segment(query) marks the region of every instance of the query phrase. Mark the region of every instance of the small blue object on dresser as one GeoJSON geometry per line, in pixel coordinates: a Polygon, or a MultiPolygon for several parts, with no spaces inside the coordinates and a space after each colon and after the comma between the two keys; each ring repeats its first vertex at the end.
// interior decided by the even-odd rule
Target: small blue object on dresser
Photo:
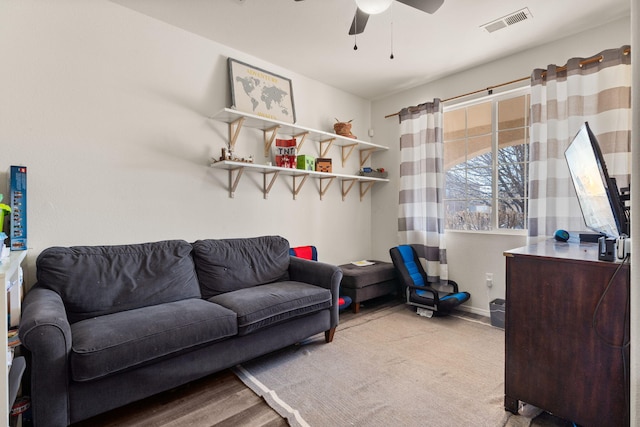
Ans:
{"type": "Polygon", "coordinates": [[[569,232],[568,232],[565,230],[560,229],[555,231],[554,238],[555,240],[563,242],[567,242],[569,240],[570,236],[569,232]]]}

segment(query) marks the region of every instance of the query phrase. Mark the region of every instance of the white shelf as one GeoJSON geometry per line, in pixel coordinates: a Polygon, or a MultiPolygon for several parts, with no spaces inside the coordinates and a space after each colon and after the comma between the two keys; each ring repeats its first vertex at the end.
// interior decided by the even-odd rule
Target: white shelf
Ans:
{"type": "MultiPolygon", "coordinates": [[[[229,128],[229,148],[235,152],[235,146],[243,126],[263,131],[265,157],[269,157],[271,147],[277,135],[296,138],[298,152],[306,140],[314,141],[319,144],[320,159],[326,157],[330,148],[335,145],[341,148],[341,158],[343,167],[355,149],[359,150],[360,164],[361,168],[372,154],[377,151],[388,150],[388,147],[323,131],[316,130],[293,124],[265,118],[259,116],[226,107],[210,118],[227,123],[229,128]]],[[[289,176],[293,178],[292,192],[294,200],[309,176],[320,181],[319,190],[321,200],[334,180],[338,179],[341,183],[342,200],[344,200],[354,185],[358,182],[360,189],[360,200],[362,200],[371,187],[377,182],[388,182],[388,179],[332,173],[328,173],[255,164],[236,161],[225,160],[213,163],[211,167],[228,170],[229,179],[229,197],[233,198],[239,182],[245,170],[263,174],[263,195],[265,200],[279,175],[289,176]]]]}
{"type": "Polygon", "coordinates": [[[342,198],[344,200],[354,184],[358,182],[360,186],[360,200],[364,197],[373,184],[377,182],[388,182],[388,179],[364,176],[321,172],[306,170],[264,165],[226,160],[210,164],[214,168],[228,170],[229,174],[229,197],[233,198],[239,181],[242,175],[245,170],[255,172],[262,173],[264,177],[263,182],[263,194],[265,199],[267,198],[270,190],[277,177],[281,175],[293,177],[293,197],[295,199],[307,178],[310,177],[320,180],[320,198],[322,198],[333,181],[336,177],[342,183],[342,198]],[[296,178],[301,178],[301,181],[297,181],[296,178]],[[266,178],[270,174],[270,179],[266,178]]]}
{"type": "Polygon", "coordinates": [[[1,260],[0,265],[0,278],[5,284],[6,291],[9,292],[11,287],[15,285],[16,281],[17,273],[23,260],[26,257],[27,251],[11,251],[9,257],[1,260]]]}
{"type": "Polygon", "coordinates": [[[228,123],[234,122],[241,118],[244,118],[244,125],[253,128],[265,131],[275,126],[279,126],[278,133],[284,135],[293,137],[302,133],[308,132],[307,138],[319,142],[331,138],[336,138],[336,145],[349,145],[356,144],[361,147],[366,148],[372,148],[378,150],[388,150],[388,147],[360,140],[342,136],[332,133],[309,128],[298,125],[265,118],[259,116],[229,108],[225,108],[212,117],[216,120],[228,123]]]}
{"type": "Polygon", "coordinates": [[[0,330],[5,336],[5,348],[0,351],[0,381],[3,381],[0,385],[0,420],[6,420],[8,425],[10,405],[9,399],[15,387],[15,383],[20,381],[17,375],[19,373],[22,362],[17,358],[12,362],[17,364],[16,368],[12,369],[12,376],[14,384],[11,391],[9,389],[9,374],[10,370],[8,366],[7,343],[6,332],[10,326],[7,321],[6,306],[10,306],[11,325],[17,325],[20,319],[22,284],[22,276],[21,265],[27,255],[27,251],[12,251],[9,257],[2,260],[0,264],[0,280],[3,284],[6,290],[0,303],[1,306],[5,307],[5,315],[0,316],[0,330]]]}
{"type": "Polygon", "coordinates": [[[332,133],[309,128],[266,118],[228,108],[225,108],[210,118],[227,123],[229,127],[229,136],[230,148],[233,150],[239,134],[243,126],[261,130],[264,132],[264,142],[265,156],[269,154],[269,149],[277,134],[298,139],[298,150],[308,140],[314,141],[320,144],[320,157],[326,157],[329,149],[334,145],[341,147],[343,167],[353,150],[357,147],[360,152],[360,161],[361,167],[371,154],[376,151],[388,150],[388,147],[357,139],[342,136],[332,133]]]}
{"type": "Polygon", "coordinates": [[[8,398],[9,406],[13,406],[20,388],[22,376],[26,368],[26,359],[22,356],[14,357],[11,367],[10,371],[8,375],[8,398]]]}

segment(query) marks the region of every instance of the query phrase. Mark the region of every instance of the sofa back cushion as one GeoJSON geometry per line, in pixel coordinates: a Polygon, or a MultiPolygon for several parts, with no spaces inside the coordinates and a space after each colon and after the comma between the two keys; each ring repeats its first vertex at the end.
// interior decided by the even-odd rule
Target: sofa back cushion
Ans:
{"type": "Polygon", "coordinates": [[[253,238],[206,240],[199,240],[193,243],[193,255],[201,291],[203,298],[209,298],[222,293],[288,279],[289,256],[289,242],[281,236],[262,236],[253,238]]]}
{"type": "Polygon", "coordinates": [[[112,246],[95,246],[53,247],[44,250],[37,258],[37,286],[50,289],[62,296],[70,323],[74,323],[80,320],[111,313],[190,298],[201,298],[191,253],[192,247],[188,242],[179,240],[112,246]]]}

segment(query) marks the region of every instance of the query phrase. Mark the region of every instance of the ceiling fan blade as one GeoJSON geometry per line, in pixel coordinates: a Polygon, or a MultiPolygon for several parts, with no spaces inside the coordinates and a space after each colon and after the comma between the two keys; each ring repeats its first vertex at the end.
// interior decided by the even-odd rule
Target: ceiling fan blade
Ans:
{"type": "Polygon", "coordinates": [[[365,28],[367,22],[369,18],[369,15],[358,8],[355,15],[351,26],[349,31],[349,35],[359,34],[363,32],[365,28]]]}
{"type": "Polygon", "coordinates": [[[427,13],[432,14],[436,12],[443,4],[444,0],[396,0],[399,2],[427,13]]]}

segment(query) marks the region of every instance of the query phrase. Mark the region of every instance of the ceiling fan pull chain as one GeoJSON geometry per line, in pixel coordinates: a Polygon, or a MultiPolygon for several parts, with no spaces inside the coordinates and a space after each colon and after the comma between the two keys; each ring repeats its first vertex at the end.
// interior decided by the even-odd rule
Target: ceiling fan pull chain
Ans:
{"type": "Polygon", "coordinates": [[[390,33],[391,43],[391,50],[390,59],[394,59],[394,55],[393,52],[394,48],[393,41],[393,22],[394,24],[393,17],[393,8],[392,10],[392,16],[390,28],[391,35],[390,33]]]}
{"type": "MultiPolygon", "coordinates": [[[[356,50],[358,49],[357,42],[357,31],[354,31],[354,45],[353,49],[356,50]]],[[[357,28],[357,12],[354,17],[355,28],[357,28]]]]}

